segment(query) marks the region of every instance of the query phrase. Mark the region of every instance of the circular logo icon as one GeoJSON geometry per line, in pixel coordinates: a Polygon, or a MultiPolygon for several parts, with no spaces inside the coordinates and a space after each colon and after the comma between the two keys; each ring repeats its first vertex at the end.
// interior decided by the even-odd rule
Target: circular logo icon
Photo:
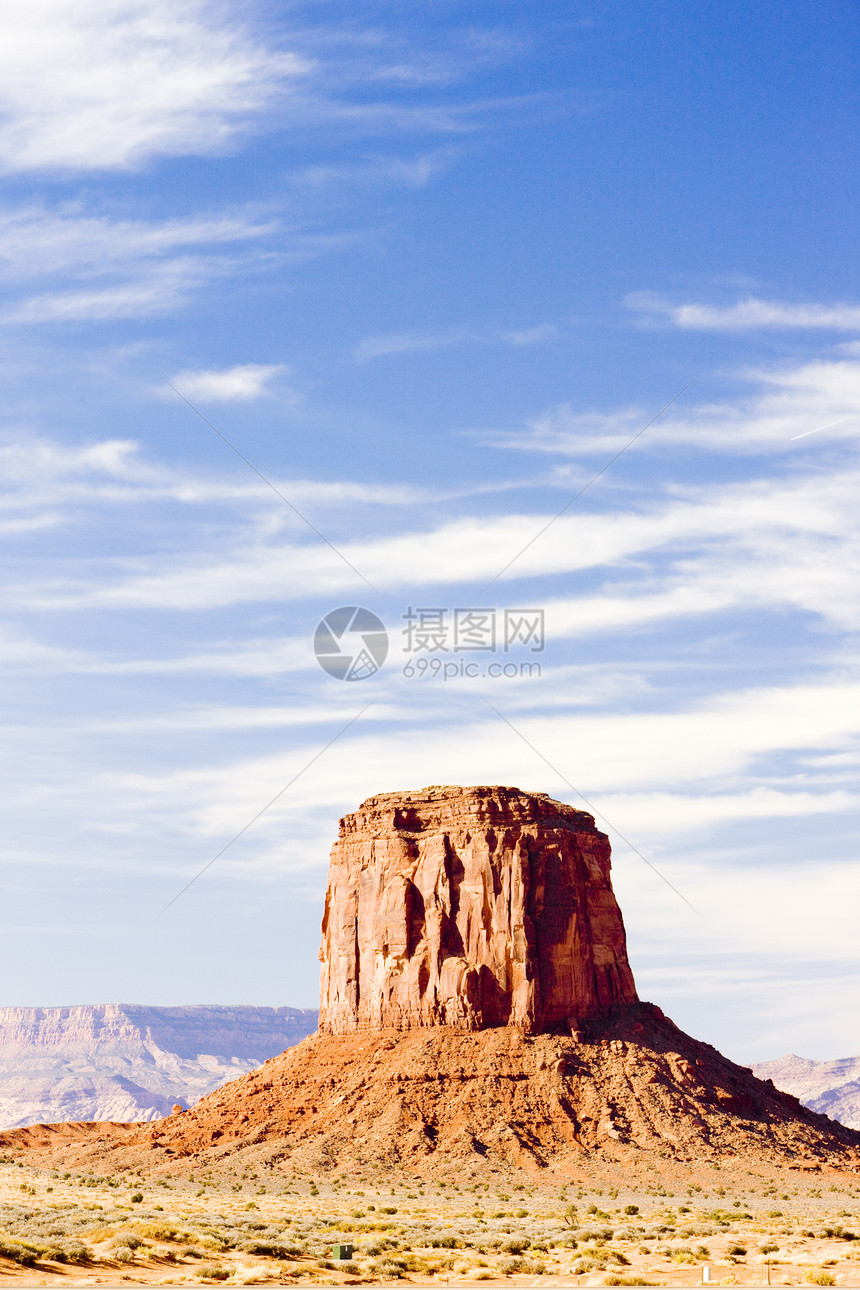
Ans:
{"type": "Polygon", "coordinates": [[[327,673],[338,680],[355,681],[372,676],[381,668],[387,656],[389,646],[388,633],[382,621],[372,612],[361,607],[347,606],[332,611],[325,616],[317,627],[314,638],[314,652],[320,664],[327,673]]]}

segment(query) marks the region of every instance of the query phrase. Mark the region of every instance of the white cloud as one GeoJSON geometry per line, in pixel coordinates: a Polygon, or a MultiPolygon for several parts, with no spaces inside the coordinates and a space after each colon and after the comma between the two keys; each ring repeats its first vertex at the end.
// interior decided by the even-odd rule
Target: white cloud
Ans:
{"type": "MultiPolygon", "coordinates": [[[[212,154],[227,151],[252,129],[317,128],[324,122],[351,134],[403,133],[462,134],[477,128],[482,117],[530,97],[444,104],[426,100],[426,88],[463,79],[487,62],[511,57],[516,48],[488,33],[473,32],[464,42],[461,32],[434,54],[377,26],[363,29],[352,21],[294,25],[280,34],[270,21],[254,29],[254,8],[222,0],[32,0],[26,5],[5,8],[0,29],[0,170],[97,171],[137,168],[157,157],[212,154]],[[425,87],[425,101],[414,102],[414,88],[425,87]],[[368,88],[378,89],[380,98],[368,98],[368,88]]],[[[391,165],[392,181],[422,187],[438,164],[433,156],[391,165]]]]}
{"type": "Polygon", "coordinates": [[[445,349],[459,345],[506,344],[516,348],[548,343],[558,337],[558,327],[554,324],[547,323],[520,329],[482,331],[465,327],[453,327],[436,331],[409,331],[389,333],[366,338],[354,350],[356,361],[365,362],[378,358],[397,354],[445,349]]]}
{"type": "MultiPolygon", "coordinates": [[[[173,509],[160,512],[155,524],[161,532],[181,530],[191,509],[224,508],[219,549],[231,559],[248,544],[268,544],[268,549],[287,532],[304,531],[304,526],[263,481],[246,468],[227,466],[209,476],[196,470],[149,460],[134,440],[104,440],[74,445],[34,436],[18,425],[0,439],[0,539],[61,526],[70,534],[87,525],[103,523],[108,510],[121,510],[139,532],[149,529],[151,508],[166,503],[173,509]]],[[[413,510],[436,502],[505,489],[502,484],[436,490],[409,484],[364,482],[360,480],[284,478],[273,473],[269,477],[276,490],[327,529],[330,515],[339,525],[347,508],[351,516],[378,514],[380,508],[413,510]]],[[[244,663],[232,654],[196,656],[189,662],[139,664],[142,670],[194,669],[262,674],[268,655],[253,651],[244,663]]],[[[154,387],[149,393],[175,401],[177,397],[166,384],[154,387]]],[[[278,671],[283,670],[280,650],[276,647],[268,662],[278,671]]],[[[104,578],[108,570],[98,562],[89,569],[98,578],[104,578]]],[[[88,564],[78,560],[76,569],[85,580],[88,564]]],[[[99,659],[95,667],[113,666],[108,659],[99,659]]],[[[53,569],[47,570],[47,583],[54,584],[53,569]]],[[[304,548],[293,548],[304,560],[304,548]]]]}
{"type": "Polygon", "coordinates": [[[212,274],[207,274],[202,263],[185,260],[147,269],[139,273],[136,281],[105,287],[40,294],[26,298],[0,313],[0,323],[11,324],[59,323],[78,321],[100,321],[150,317],[172,311],[186,300],[192,289],[212,274]]]}
{"type": "Polygon", "coordinates": [[[351,163],[333,164],[319,164],[303,168],[290,175],[291,182],[298,187],[306,189],[319,189],[334,186],[338,188],[385,184],[417,189],[425,187],[429,181],[449,166],[456,154],[453,148],[441,148],[409,158],[375,156],[351,163]]]}
{"type": "Polygon", "coordinates": [[[624,303],[644,316],[664,317],[680,329],[710,331],[744,331],[762,329],[820,329],[842,331],[860,331],[860,305],[844,302],[822,303],[794,303],[747,297],[730,305],[708,305],[697,303],[674,304],[654,292],[635,292],[627,296],[624,303]]]}
{"type": "Polygon", "coordinates": [[[0,42],[0,165],[7,170],[60,169],[109,170],[139,165],[152,156],[211,152],[223,149],[251,118],[310,70],[309,62],[293,53],[267,50],[236,22],[227,10],[192,0],[28,0],[28,4],[5,7],[0,42]]]}
{"type": "Polygon", "coordinates": [[[265,394],[270,383],[288,369],[283,364],[265,365],[252,363],[219,370],[215,369],[184,370],[170,378],[170,383],[184,396],[191,400],[203,402],[242,401],[256,399],[265,394]]]}
{"type": "Polygon", "coordinates": [[[11,299],[0,315],[0,323],[28,323],[146,317],[168,312],[185,303],[192,293],[221,277],[304,261],[342,248],[355,240],[354,234],[329,234],[285,228],[279,220],[252,212],[203,215],[157,221],[115,220],[70,207],[57,211],[32,207],[0,210],[0,274],[15,290],[26,292],[29,283],[53,278],[50,291],[11,299]],[[266,246],[265,240],[277,234],[276,250],[266,246]]]}
{"type": "MultiPolygon", "coordinates": [[[[852,821],[860,803],[857,792],[832,787],[827,780],[798,779],[792,766],[763,780],[758,767],[772,764],[774,754],[832,746],[860,738],[860,682],[831,680],[820,684],[756,688],[690,704],[675,713],[655,710],[608,715],[540,713],[515,717],[516,727],[608,818],[617,858],[628,851],[614,830],[618,827],[660,865],[660,855],[676,855],[684,840],[700,849],[730,821],[794,821],[835,814],[852,821]]],[[[303,777],[300,801],[284,799],[261,824],[261,833],[275,837],[286,819],[325,808],[333,820],[344,802],[358,803],[372,793],[436,783],[505,783],[545,791],[586,808],[567,784],[488,709],[485,718],[471,711],[452,742],[447,720],[429,720],[421,705],[408,709],[381,678],[377,686],[325,709],[323,726],[293,742],[287,758],[281,749],[256,757],[220,758],[190,768],[173,752],[162,769],[141,775],[106,769],[90,791],[122,804],[132,819],[140,814],[133,802],[147,799],[168,818],[173,814],[184,831],[213,836],[245,822],[327,743],[333,733],[373,697],[380,702],[303,777]],[[419,718],[422,738],[413,738],[419,718]]],[[[222,729],[284,724],[280,713],[265,709],[254,722],[247,713],[226,711],[222,729]]],[[[695,904],[705,862],[713,874],[722,862],[717,855],[690,866],[687,878],[695,904]]],[[[320,719],[319,703],[310,702],[294,713],[293,725],[320,719]]],[[[166,733],[182,730],[182,714],[164,724],[166,733]]],[[[203,728],[218,728],[216,720],[202,713],[203,728]]],[[[495,692],[492,699],[505,711],[505,701],[495,692]]],[[[135,722],[129,722],[129,735],[140,733],[135,722]]],[[[542,706],[547,696],[535,694],[536,706],[542,706]]],[[[195,722],[186,727],[193,738],[195,722]]]]}
{"type": "MultiPolygon", "coordinates": [[[[277,221],[245,213],[196,216],[158,221],[114,220],[72,208],[56,211],[32,207],[0,210],[0,273],[12,287],[46,278],[53,279],[50,291],[11,299],[0,315],[1,322],[54,322],[152,316],[175,308],[204,283],[241,267],[247,271],[262,253],[255,245],[280,228],[277,221]]],[[[301,234],[291,235],[292,255],[315,254],[317,238],[306,246],[301,234]]]]}
{"type": "Polygon", "coordinates": [[[499,332],[499,338],[516,347],[525,347],[548,343],[558,338],[559,330],[555,324],[545,323],[530,327],[499,332]]]}
{"type": "MultiPolygon", "coordinates": [[[[792,444],[810,433],[830,432],[824,437],[860,443],[860,365],[854,343],[842,345],[839,357],[772,369],[759,369],[741,373],[752,386],[750,394],[731,403],[695,403],[695,386],[686,392],[639,437],[632,451],[640,452],[668,444],[689,452],[702,449],[729,454],[798,451],[792,444]]],[[[598,455],[609,458],[627,445],[657,414],[659,406],[580,411],[567,402],[556,405],[529,421],[524,432],[484,433],[477,436],[484,444],[512,449],[537,450],[572,458],[598,455]]],[[[594,469],[590,464],[582,478],[570,485],[574,492],[594,469]]]]}
{"type": "MultiPolygon", "coordinates": [[[[561,613],[578,633],[640,623],[656,623],[748,604],[759,609],[792,607],[816,614],[842,627],[860,627],[860,538],[855,525],[857,468],[784,480],[694,487],[621,508],[561,516],[538,542],[524,549],[552,514],[512,515],[458,520],[427,529],[338,544],[348,560],[376,586],[392,590],[487,583],[516,552],[523,551],[504,581],[565,572],[604,569],[606,581],[599,595],[584,595],[561,613]]],[[[132,575],[100,583],[67,595],[56,585],[55,598],[38,592],[38,602],[194,609],[356,590],[356,576],[322,543],[249,540],[216,554],[196,550],[143,572],[137,560],[132,575]]]]}
{"type": "Polygon", "coordinates": [[[477,343],[481,339],[478,335],[466,328],[454,328],[443,331],[435,332],[423,332],[413,331],[385,334],[367,338],[356,347],[355,356],[358,361],[363,362],[382,357],[404,353],[439,350],[466,343],[477,343]]]}
{"type": "MultiPolygon", "coordinates": [[[[413,506],[441,499],[420,487],[271,478],[276,487],[307,513],[375,586],[411,596],[429,587],[483,586],[521,552],[491,595],[500,603],[511,594],[502,588],[509,581],[592,570],[592,580],[576,595],[556,597],[546,606],[556,639],[629,629],[657,630],[683,619],[703,621],[726,613],[799,611],[840,632],[860,629],[860,537],[856,522],[856,496],[860,481],[856,447],[851,439],[836,458],[810,462],[809,451],[791,443],[790,451],[803,453],[793,470],[706,484],[673,485],[664,489],[599,491],[600,507],[577,507],[554,521],[536,543],[528,545],[558,509],[447,519],[418,527],[408,511],[405,524],[359,540],[340,538],[353,528],[348,506],[413,506]]],[[[219,523],[217,544],[208,529],[206,548],[198,549],[195,529],[170,552],[79,566],[73,583],[60,566],[42,581],[7,589],[7,603],[191,610],[356,592],[356,576],[328,547],[311,537],[258,480],[239,476],[212,480],[146,464],[128,443],[119,441],[76,450],[10,445],[4,452],[4,478],[17,484],[1,501],[9,519],[45,514],[54,525],[59,508],[172,501],[182,506],[223,503],[229,508],[219,523]]],[[[860,364],[853,358],[759,376],[758,390],[747,406],[695,409],[688,415],[689,441],[719,439],[714,421],[733,427],[736,441],[745,442],[750,425],[758,441],[804,424],[820,424],[826,410],[856,406],[860,388],[860,364]]],[[[806,442],[821,445],[824,434],[806,442]]],[[[667,434],[681,435],[678,423],[667,434]]]]}
{"type": "Polygon", "coordinates": [[[158,261],[168,256],[219,245],[243,244],[280,230],[280,221],[243,212],[230,214],[200,215],[156,221],[121,219],[89,214],[77,205],[54,210],[32,205],[0,209],[0,266],[7,281],[36,279],[61,273],[91,272],[94,276],[131,263],[158,261]]]}

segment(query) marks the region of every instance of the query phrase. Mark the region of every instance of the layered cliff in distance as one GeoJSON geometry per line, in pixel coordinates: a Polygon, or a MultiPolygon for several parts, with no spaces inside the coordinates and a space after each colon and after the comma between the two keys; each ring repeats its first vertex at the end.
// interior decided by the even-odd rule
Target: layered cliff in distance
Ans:
{"type": "Polygon", "coordinates": [[[828,1061],[816,1061],[789,1054],[781,1058],[752,1065],[751,1070],[759,1079],[770,1079],[777,1088],[794,1095],[806,1106],[847,1126],[860,1129],[860,1057],[847,1058],[828,1061]]]}
{"type": "Polygon", "coordinates": [[[117,1004],[55,1008],[0,1008],[0,1127],[6,1128],[44,1122],[92,1120],[147,1121],[169,1115],[176,1104],[187,1107],[227,1081],[253,1069],[316,1030],[317,1011],[308,1009],[226,1006],[154,1007],[117,1004]]]}
{"type": "Polygon", "coordinates": [[[623,922],[610,883],[610,844],[590,815],[543,795],[498,786],[467,788],[440,787],[373,797],[340,822],[340,835],[333,848],[323,924],[320,1030],[338,1034],[386,1028],[409,1029],[443,1024],[469,1031],[510,1024],[531,1032],[568,1032],[637,998],[628,960],[623,922]]]}

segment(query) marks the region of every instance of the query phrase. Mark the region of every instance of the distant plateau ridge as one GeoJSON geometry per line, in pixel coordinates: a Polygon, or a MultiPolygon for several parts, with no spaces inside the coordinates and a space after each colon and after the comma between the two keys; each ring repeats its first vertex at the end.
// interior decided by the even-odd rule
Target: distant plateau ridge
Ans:
{"type": "Polygon", "coordinates": [[[67,1121],[153,1121],[170,1114],[175,1104],[187,1108],[221,1085],[252,1070],[317,1030],[318,1012],[314,1009],[206,1005],[173,1007],[109,1004],[50,1008],[0,1008],[0,1129],[67,1121]]]}
{"type": "Polygon", "coordinates": [[[777,1088],[794,1095],[806,1106],[849,1127],[860,1129],[860,1057],[846,1058],[827,1061],[816,1061],[789,1054],[776,1060],[754,1064],[751,1068],[757,1077],[764,1080],[770,1079],[777,1088]]]}

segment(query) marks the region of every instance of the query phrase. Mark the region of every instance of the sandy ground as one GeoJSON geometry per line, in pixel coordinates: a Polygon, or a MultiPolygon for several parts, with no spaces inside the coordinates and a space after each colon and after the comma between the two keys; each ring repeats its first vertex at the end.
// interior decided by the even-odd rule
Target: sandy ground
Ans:
{"type": "Polygon", "coordinates": [[[349,1284],[500,1285],[700,1285],[705,1264],[715,1285],[860,1285],[860,1175],[741,1165],[642,1163],[636,1170],[598,1161],[566,1178],[522,1173],[452,1168],[449,1182],[377,1175],[316,1177],[225,1162],[217,1176],[206,1168],[167,1178],[132,1173],[108,1179],[34,1168],[8,1159],[0,1165],[0,1281],[20,1285],[349,1284]],[[331,1253],[335,1243],[352,1243],[353,1259],[335,1262],[331,1253]]]}

